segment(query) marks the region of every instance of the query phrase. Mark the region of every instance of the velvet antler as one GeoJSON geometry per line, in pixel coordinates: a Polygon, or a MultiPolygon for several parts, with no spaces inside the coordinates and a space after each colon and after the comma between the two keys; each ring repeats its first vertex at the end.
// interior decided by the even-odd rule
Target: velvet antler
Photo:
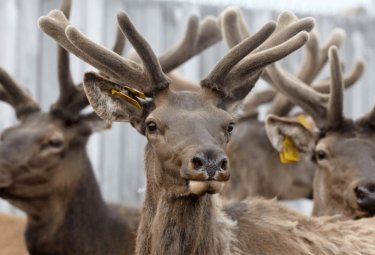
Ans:
{"type": "MultiPolygon", "coordinates": [[[[307,38],[306,32],[311,30],[314,26],[314,22],[311,18],[297,19],[293,13],[285,12],[280,15],[276,24],[276,27],[271,36],[270,36],[246,58],[251,58],[251,54],[258,54],[268,49],[276,48],[280,49],[280,55],[278,58],[274,58],[272,62],[274,62],[289,54],[302,46],[306,42],[307,38]]],[[[240,10],[236,8],[228,8],[221,16],[220,21],[222,32],[226,42],[231,49],[233,47],[248,37],[252,37],[249,32],[240,10]]],[[[253,85],[253,81],[250,79],[243,79],[238,81],[239,86],[235,92],[230,96],[226,98],[224,103],[227,104],[242,99],[249,92],[253,85]]],[[[261,75],[264,69],[263,76],[267,76],[268,72],[265,64],[255,71],[252,76],[257,78],[261,75]]],[[[270,58],[270,55],[266,54],[264,58],[270,58]]]]}
{"type": "MultiPolygon", "coordinates": [[[[55,104],[51,108],[51,112],[60,116],[61,117],[69,118],[78,116],[77,114],[85,107],[89,104],[89,103],[83,90],[82,82],[76,85],[74,84],[70,70],[69,53],[62,47],[58,45],[58,69],[59,91],[59,97],[55,104]]],[[[124,48],[125,43],[125,39],[118,27],[117,29],[116,38],[113,48],[113,51],[121,55],[124,48]]],[[[71,0],[62,0],[61,3],[60,9],[64,15],[68,18],[70,17],[71,5],[71,0]]]]}
{"type": "Polygon", "coordinates": [[[323,130],[337,128],[344,122],[343,109],[343,97],[344,83],[342,75],[341,66],[337,48],[336,46],[331,46],[329,50],[329,56],[331,72],[330,73],[330,90],[329,95],[317,92],[302,81],[276,65],[269,66],[270,70],[273,74],[271,78],[274,85],[278,90],[285,95],[294,103],[298,105],[306,112],[313,117],[314,120],[318,127],[323,130]]]}
{"type": "Polygon", "coordinates": [[[15,110],[17,117],[20,119],[34,112],[40,111],[40,108],[37,102],[17,83],[16,80],[11,77],[9,73],[2,68],[0,68],[0,100],[9,103],[15,110]]]}

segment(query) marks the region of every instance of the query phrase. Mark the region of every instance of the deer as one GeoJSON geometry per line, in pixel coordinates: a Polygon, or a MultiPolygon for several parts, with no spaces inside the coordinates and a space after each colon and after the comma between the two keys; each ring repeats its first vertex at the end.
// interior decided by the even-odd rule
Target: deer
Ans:
{"type": "Polygon", "coordinates": [[[290,12],[282,13],[277,23],[270,21],[256,33],[233,48],[218,62],[201,82],[202,91],[172,91],[169,87],[170,82],[151,47],[138,31],[125,12],[117,13],[119,27],[138,53],[142,62],[138,63],[117,55],[99,44],[92,41],[71,24],[66,24],[62,13],[55,9],[39,19],[39,27],[64,48],[110,77],[110,79],[95,72],[89,72],[84,75],[84,90],[92,107],[101,118],[108,121],[130,122],[134,128],[147,138],[145,149],[145,172],[147,180],[146,191],[136,243],[136,254],[335,254],[372,254],[375,250],[375,221],[371,219],[361,219],[357,221],[342,221],[337,217],[313,218],[302,215],[275,202],[257,198],[223,205],[218,194],[230,177],[230,165],[226,151],[235,120],[231,114],[220,107],[220,102],[224,99],[251,89],[266,66],[284,57],[302,46],[308,39],[308,31],[315,25],[311,18],[299,20],[290,12]],[[128,98],[132,98],[142,105],[141,110],[128,103],[128,98]],[[125,89],[124,84],[138,91],[134,93],[125,89]],[[294,32],[286,34],[284,29],[291,26],[294,32]],[[147,98],[142,99],[140,92],[147,98]]]}
{"type": "Polygon", "coordinates": [[[354,219],[373,216],[375,212],[375,198],[374,193],[375,175],[371,168],[374,162],[373,158],[374,150],[371,142],[373,132],[372,119],[374,115],[374,109],[357,120],[344,116],[343,110],[343,77],[336,48],[330,48],[332,56],[331,70],[330,75],[331,91],[328,96],[304,87],[302,81],[292,76],[277,66],[272,66],[272,78],[276,87],[285,95],[312,116],[317,126],[317,130],[308,131],[293,121],[288,121],[270,114],[266,122],[267,133],[274,147],[279,151],[282,146],[282,137],[287,136],[292,140],[296,150],[303,155],[311,158],[317,168],[314,180],[314,200],[313,215],[319,216],[340,214],[349,219],[354,219]],[[293,88],[297,90],[292,92],[293,88]]]}
{"type": "MultiPolygon", "coordinates": [[[[95,113],[84,114],[80,111],[87,106],[88,102],[81,85],[75,85],[72,80],[69,65],[69,55],[63,48],[58,47],[58,73],[60,94],[56,103],[52,105],[50,111],[46,113],[41,112],[38,104],[6,71],[0,68],[0,100],[8,103],[14,107],[20,124],[4,131],[1,138],[0,149],[0,197],[27,213],[28,219],[25,223],[27,248],[31,254],[133,254],[135,238],[140,216],[139,209],[123,205],[105,203],[102,197],[89,160],[87,156],[86,143],[92,133],[109,128],[106,122],[98,118],[95,113]]],[[[192,57],[216,43],[222,38],[216,19],[207,17],[200,21],[196,15],[192,15],[189,19],[186,31],[181,41],[159,56],[165,70],[174,69],[192,57]]],[[[118,29],[113,49],[114,53],[121,55],[125,44],[123,35],[118,29]]],[[[66,17],[69,18],[72,1],[62,0],[61,9],[66,17]]],[[[9,246],[9,236],[2,235],[0,239],[6,246],[2,251],[15,248],[9,246]]],[[[12,236],[18,235],[18,239],[22,239],[22,229],[18,228],[17,233],[11,232],[12,236]]],[[[185,84],[176,81],[173,86],[177,88],[185,84]]],[[[27,253],[24,243],[25,254],[27,253]]],[[[5,227],[10,228],[9,224],[5,227]]]]}
{"type": "MultiPolygon", "coordinates": [[[[41,112],[39,105],[13,77],[0,67],[0,100],[9,104],[14,108],[19,124],[5,130],[1,135],[0,152],[0,197],[6,200],[11,204],[26,213],[27,217],[24,228],[26,245],[18,248],[27,248],[30,254],[134,254],[136,233],[140,215],[139,209],[126,206],[107,205],[104,201],[99,189],[86,149],[86,144],[92,133],[110,128],[108,124],[97,116],[94,112],[85,114],[80,112],[89,104],[83,91],[82,84],[75,85],[70,72],[69,61],[69,54],[62,48],[58,46],[58,64],[59,96],[48,112],[41,112]]],[[[113,49],[117,54],[121,54],[126,40],[119,31],[113,49]]],[[[62,0],[61,9],[69,18],[71,1],[62,0]]],[[[15,242],[8,242],[2,251],[17,248],[10,246],[15,242]]],[[[14,235],[15,241],[23,237],[20,229],[14,235]]],[[[4,230],[9,232],[10,225],[4,230]]],[[[2,235],[1,240],[7,236],[2,235]]]]}
{"type": "MultiPolygon", "coordinates": [[[[288,199],[311,198],[313,193],[313,179],[316,166],[308,159],[303,158],[296,162],[281,162],[278,153],[271,144],[266,133],[264,122],[259,120],[257,108],[260,104],[270,103],[267,114],[272,114],[278,116],[287,116],[294,106],[284,95],[273,90],[265,90],[257,93],[250,93],[248,97],[237,103],[237,122],[228,147],[228,155],[231,162],[231,178],[223,193],[226,198],[240,200],[244,199],[248,196],[260,196],[268,198],[288,199]]],[[[295,75],[318,91],[325,92],[330,88],[326,80],[314,81],[328,60],[328,50],[331,45],[341,46],[346,33],[340,29],[335,29],[323,45],[319,45],[319,34],[315,28],[310,34],[309,40],[304,47],[304,55],[298,71],[295,75]]],[[[250,33],[240,9],[229,7],[220,16],[220,23],[224,40],[230,49],[250,35],[250,33]]],[[[355,63],[353,69],[345,76],[345,87],[349,88],[361,77],[365,64],[360,60],[355,63]]],[[[264,77],[268,83],[273,83],[269,78],[264,77]]],[[[306,118],[298,114],[296,118],[306,118]]],[[[313,128],[313,122],[309,125],[313,128]]],[[[267,75],[266,70],[263,76],[267,75]]]]}

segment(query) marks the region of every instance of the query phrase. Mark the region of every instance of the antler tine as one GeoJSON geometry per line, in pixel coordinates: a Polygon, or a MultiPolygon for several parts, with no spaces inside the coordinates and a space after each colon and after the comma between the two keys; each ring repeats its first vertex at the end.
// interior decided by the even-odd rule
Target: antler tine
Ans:
{"type": "Polygon", "coordinates": [[[276,26],[274,22],[269,22],[258,32],[254,35],[244,40],[231,49],[215,66],[206,77],[206,78],[201,81],[201,86],[212,90],[220,94],[226,96],[230,93],[224,90],[223,85],[226,81],[232,68],[243,59],[247,55],[261,44],[271,35],[274,30],[276,26]]]}
{"type": "Polygon", "coordinates": [[[240,12],[239,8],[235,8],[231,7],[223,11],[219,18],[219,22],[224,39],[229,48],[232,48],[249,36],[249,33],[246,34],[242,31],[246,31],[247,28],[245,23],[240,12]]]}
{"type": "Polygon", "coordinates": [[[3,95],[2,99],[6,102],[11,104],[15,110],[18,118],[22,118],[23,116],[40,110],[40,108],[36,101],[8,74],[3,68],[0,68],[0,82],[2,86],[1,93],[3,95]]]}
{"type": "Polygon", "coordinates": [[[341,65],[340,59],[338,54],[338,50],[336,46],[331,46],[329,49],[330,70],[331,84],[330,98],[328,104],[328,114],[327,118],[328,122],[331,126],[336,127],[342,122],[344,118],[343,113],[343,94],[344,86],[342,74],[341,65]]]}
{"type": "MultiPolygon", "coordinates": [[[[69,54],[65,49],[58,45],[58,58],[57,56],[58,67],[59,93],[59,98],[56,105],[64,105],[68,100],[69,102],[71,97],[76,93],[75,85],[73,81],[72,76],[70,71],[69,54]]],[[[69,18],[71,9],[71,0],[62,0],[60,7],[61,10],[67,18],[69,18]]]]}
{"type": "MultiPolygon", "coordinates": [[[[355,84],[362,76],[364,71],[365,65],[365,64],[364,60],[360,59],[361,60],[357,60],[351,70],[345,74],[343,80],[345,89],[349,88],[355,84]]],[[[323,79],[325,80],[318,81],[313,83],[312,86],[316,91],[323,93],[329,93],[330,87],[330,80],[328,79],[323,79]]]]}
{"type": "Polygon", "coordinates": [[[143,63],[143,65],[147,71],[147,73],[142,72],[141,74],[138,74],[138,80],[146,75],[149,76],[145,78],[151,79],[151,85],[148,81],[149,84],[144,92],[150,94],[154,92],[160,91],[168,88],[170,82],[166,75],[165,75],[155,54],[147,42],[140,34],[136,29],[125,12],[119,12],[117,16],[119,25],[122,31],[126,36],[131,43],[141,59],[143,63]]]}
{"type": "Polygon", "coordinates": [[[221,35],[220,30],[218,26],[216,18],[209,16],[205,18],[200,22],[196,15],[191,15],[189,19],[186,31],[184,36],[181,42],[167,50],[166,52],[159,56],[160,65],[161,65],[164,72],[168,73],[180,65],[209,47],[214,44],[221,40],[221,35]]]}
{"type": "Polygon", "coordinates": [[[55,40],[65,49],[79,58],[95,67],[96,68],[114,79],[120,79],[114,70],[118,70],[118,65],[122,65],[122,60],[120,56],[112,52],[108,54],[110,51],[96,44],[98,50],[101,54],[96,54],[102,58],[97,60],[88,55],[83,51],[79,48],[72,44],[65,33],[66,29],[70,24],[64,15],[60,10],[52,10],[47,16],[43,16],[39,18],[38,23],[40,28],[43,32],[47,34],[55,40]],[[117,63],[117,65],[110,67],[105,64],[110,60],[113,62],[117,63]]]}
{"type": "Polygon", "coordinates": [[[125,37],[121,30],[117,25],[116,27],[116,35],[115,42],[112,48],[112,51],[116,53],[121,56],[123,53],[125,47],[125,43],[126,43],[125,37]]]}

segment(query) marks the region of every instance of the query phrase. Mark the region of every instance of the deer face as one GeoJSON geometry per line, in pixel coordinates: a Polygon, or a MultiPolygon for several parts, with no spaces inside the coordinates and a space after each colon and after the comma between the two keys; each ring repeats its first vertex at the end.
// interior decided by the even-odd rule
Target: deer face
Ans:
{"type": "Polygon", "coordinates": [[[323,215],[340,214],[357,217],[370,216],[374,215],[375,195],[374,191],[375,179],[375,147],[372,141],[367,135],[361,134],[360,129],[350,128],[344,132],[328,132],[323,138],[319,138],[318,135],[307,129],[294,120],[270,116],[267,120],[267,130],[269,137],[275,148],[282,149],[282,142],[285,136],[292,138],[293,142],[298,150],[306,156],[311,158],[316,163],[317,167],[314,180],[314,215],[320,216],[323,215]]]}
{"type": "Polygon", "coordinates": [[[226,144],[228,143],[233,126],[233,121],[230,115],[226,112],[216,107],[212,101],[205,94],[201,94],[189,92],[182,92],[176,93],[169,91],[156,100],[155,109],[147,117],[145,121],[146,131],[146,136],[150,144],[154,149],[159,160],[162,164],[164,169],[168,169],[168,175],[183,179],[183,185],[187,185],[192,193],[199,194],[208,192],[213,193],[219,192],[223,185],[221,184],[229,179],[229,164],[226,152],[226,144]]]}
{"type": "Polygon", "coordinates": [[[342,201],[336,206],[341,206],[340,212],[350,211],[359,217],[374,214],[375,193],[375,147],[370,139],[362,137],[337,135],[333,134],[318,141],[314,151],[314,158],[319,170],[315,176],[314,195],[322,202],[315,207],[316,213],[322,215],[327,214],[324,208],[329,208],[325,205],[330,202],[329,197],[341,198],[342,201]]]}
{"type": "Polygon", "coordinates": [[[91,128],[86,119],[79,119],[74,123],[69,123],[48,113],[37,112],[26,116],[17,126],[6,129],[1,135],[0,152],[0,196],[13,201],[28,199],[35,199],[50,195],[70,185],[74,185],[75,182],[82,173],[72,171],[72,169],[80,169],[74,166],[83,163],[78,160],[85,152],[85,147],[88,137],[92,132],[91,128]]]}

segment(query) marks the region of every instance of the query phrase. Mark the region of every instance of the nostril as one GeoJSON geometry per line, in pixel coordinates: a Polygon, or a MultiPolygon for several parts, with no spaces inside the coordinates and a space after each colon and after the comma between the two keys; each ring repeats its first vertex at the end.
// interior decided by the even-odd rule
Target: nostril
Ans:
{"type": "Polygon", "coordinates": [[[204,163],[204,159],[200,158],[202,157],[195,156],[192,160],[193,167],[195,170],[199,170],[203,167],[204,163]]]}
{"type": "Polygon", "coordinates": [[[360,186],[359,186],[355,188],[355,192],[357,199],[363,200],[364,199],[367,197],[367,191],[364,187],[360,186]]]}
{"type": "Polygon", "coordinates": [[[227,170],[228,162],[227,158],[225,158],[221,160],[220,166],[222,170],[227,170]]]}

